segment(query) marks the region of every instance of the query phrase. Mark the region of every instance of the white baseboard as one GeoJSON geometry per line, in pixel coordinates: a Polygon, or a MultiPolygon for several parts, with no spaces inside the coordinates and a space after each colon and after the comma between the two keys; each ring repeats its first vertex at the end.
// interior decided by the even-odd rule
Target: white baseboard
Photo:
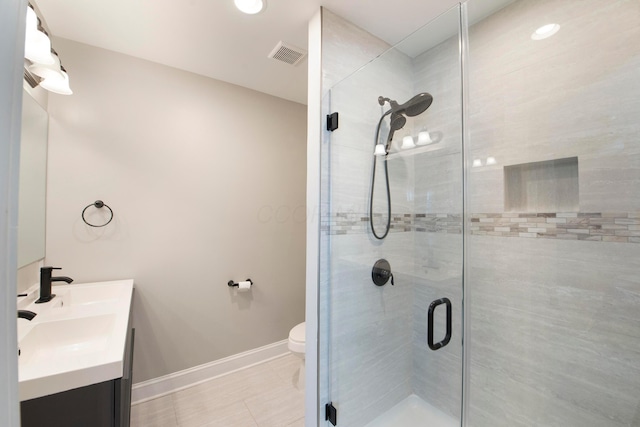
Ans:
{"type": "Polygon", "coordinates": [[[225,358],[139,383],[134,384],[132,388],[132,404],[137,404],[163,396],[198,384],[202,382],[262,363],[266,362],[289,353],[287,340],[274,343],[225,358]]]}

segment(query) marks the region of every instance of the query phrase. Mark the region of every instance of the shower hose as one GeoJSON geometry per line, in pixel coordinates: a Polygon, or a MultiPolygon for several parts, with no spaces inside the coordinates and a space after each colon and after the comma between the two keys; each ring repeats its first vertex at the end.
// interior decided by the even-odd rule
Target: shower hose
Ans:
{"type": "MultiPolygon", "coordinates": [[[[369,220],[373,236],[380,241],[385,238],[389,232],[390,228],[391,206],[387,160],[385,155],[384,164],[384,170],[386,191],[387,207],[387,220],[384,233],[382,235],[378,235],[375,229],[373,221],[373,203],[375,184],[375,178],[377,157],[383,157],[374,155],[373,158],[373,165],[372,169],[369,204],[369,220]]],[[[380,127],[384,118],[392,112],[390,110],[383,114],[378,123],[374,144],[377,145],[380,131],[380,127]]],[[[393,133],[391,131],[386,146],[388,147],[393,133]]]]}

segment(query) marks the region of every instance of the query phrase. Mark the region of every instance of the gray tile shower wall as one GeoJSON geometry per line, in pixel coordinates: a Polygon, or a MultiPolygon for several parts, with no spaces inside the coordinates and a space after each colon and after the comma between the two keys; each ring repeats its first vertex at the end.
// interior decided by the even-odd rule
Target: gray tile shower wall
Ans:
{"type": "MultiPolygon", "coordinates": [[[[463,216],[462,181],[463,175],[462,136],[461,71],[457,30],[458,11],[439,18],[450,21],[450,37],[413,59],[414,81],[416,91],[427,91],[435,97],[432,106],[427,112],[414,120],[414,134],[427,130],[434,143],[406,153],[414,158],[415,176],[414,187],[415,205],[409,228],[414,234],[413,258],[415,265],[415,277],[412,302],[412,345],[413,369],[412,388],[414,393],[456,420],[460,419],[462,403],[462,284],[463,239],[462,232],[463,216]],[[452,302],[452,336],[448,345],[435,351],[427,346],[428,309],[432,301],[447,297],[452,302]]],[[[444,337],[446,326],[441,307],[434,312],[434,337],[437,342],[444,337]]],[[[433,37],[431,33],[426,33],[425,38],[433,37]]]]}
{"type": "Polygon", "coordinates": [[[470,344],[470,418],[472,426],[529,426],[533,425],[602,427],[637,426],[640,390],[640,311],[638,307],[640,300],[640,246],[605,242],[591,244],[582,241],[470,236],[468,244],[469,275],[467,285],[471,329],[465,341],[470,344]]]}
{"type": "Polygon", "coordinates": [[[469,139],[468,144],[470,160],[478,160],[483,166],[471,168],[469,173],[468,204],[471,212],[504,212],[504,167],[514,165],[574,157],[578,157],[579,181],[579,210],[583,212],[635,212],[640,210],[640,142],[640,85],[637,78],[640,67],[640,14],[638,1],[610,0],[519,0],[469,28],[469,139]],[[530,36],[538,27],[553,22],[560,24],[560,29],[552,38],[535,41],[530,36]],[[485,164],[488,157],[495,157],[496,164],[485,164]]]}
{"type": "MultiPolygon", "coordinates": [[[[412,342],[413,372],[412,383],[413,393],[456,419],[460,418],[462,374],[462,256],[462,234],[441,233],[415,233],[415,247],[419,249],[414,254],[416,268],[412,299],[412,342]],[[448,345],[435,351],[431,350],[427,344],[427,309],[433,300],[447,297],[452,303],[452,336],[448,345]]],[[[443,315],[436,311],[434,318],[434,336],[436,341],[442,340],[446,328],[443,315]]]]}
{"type": "Polygon", "coordinates": [[[600,0],[519,0],[469,28],[469,161],[482,165],[469,170],[467,207],[472,214],[466,243],[468,268],[464,283],[470,328],[466,335],[470,358],[469,420],[472,427],[567,426],[640,426],[640,336],[640,253],[637,224],[640,205],[640,88],[637,77],[640,66],[640,4],[636,1],[600,0]],[[504,167],[572,157],[578,158],[578,186],[566,186],[577,192],[578,211],[566,213],[559,206],[534,213],[506,212],[504,167]],[[538,27],[553,22],[561,28],[552,38],[535,41],[529,37],[538,27]]]}
{"type": "MultiPolygon", "coordinates": [[[[331,184],[324,190],[324,209],[321,219],[322,235],[327,243],[330,262],[321,276],[321,296],[327,305],[330,350],[326,358],[331,373],[330,400],[339,405],[341,424],[357,427],[364,425],[412,393],[424,390],[423,396],[429,394],[428,380],[450,373],[442,387],[450,387],[429,395],[430,402],[458,417],[460,405],[460,342],[437,353],[426,355],[426,309],[435,296],[448,296],[456,302],[454,315],[460,320],[461,268],[450,265],[450,259],[424,261],[424,269],[432,274],[426,277],[418,272],[423,263],[419,258],[430,251],[415,242],[417,231],[441,231],[455,234],[454,241],[461,242],[461,215],[430,213],[461,211],[461,200],[445,190],[461,195],[461,156],[459,83],[447,80],[448,68],[427,78],[416,79],[416,69],[429,68],[433,70],[438,66],[425,57],[414,58],[402,52],[402,48],[390,51],[370,62],[351,77],[336,84],[336,68],[353,66],[359,55],[380,48],[380,42],[332,14],[323,14],[324,25],[329,26],[324,54],[346,55],[344,64],[337,64],[335,58],[326,64],[325,83],[332,84],[328,97],[328,111],[339,111],[340,129],[326,134],[323,149],[323,178],[331,184]],[[371,235],[368,221],[369,195],[376,127],[382,113],[387,110],[378,105],[377,96],[388,97],[402,103],[421,92],[430,92],[434,97],[434,104],[425,114],[409,119],[403,129],[395,133],[391,153],[387,158],[393,215],[389,237],[378,242],[371,235]],[[433,147],[420,147],[421,156],[408,155],[398,149],[403,136],[417,137],[417,132],[429,129],[436,142],[433,147]],[[377,288],[371,282],[371,268],[377,258],[385,258],[391,263],[396,285],[377,288]],[[449,180],[434,193],[434,178],[444,172],[449,180]],[[418,201],[430,214],[413,214],[418,201]],[[425,374],[424,379],[415,380],[415,370],[425,374]],[[441,282],[436,279],[446,272],[451,275],[441,282]],[[416,182],[425,180],[429,182],[420,189],[416,182]],[[365,43],[360,49],[354,49],[352,43],[365,43]],[[445,161],[447,170],[436,168],[445,161]],[[443,294],[443,288],[455,288],[443,294]]],[[[378,158],[373,207],[375,229],[384,230],[386,216],[385,186],[382,160],[378,158]]],[[[453,55],[453,61],[446,57],[444,62],[455,68],[458,44],[450,43],[438,50],[453,55]]],[[[387,121],[383,121],[379,141],[384,143],[389,132],[387,121]]],[[[454,339],[461,339],[460,324],[458,320],[454,339]]]]}
{"type": "MultiPolygon", "coordinates": [[[[321,378],[321,399],[334,402],[339,409],[339,424],[354,427],[363,426],[411,393],[411,333],[408,327],[411,313],[404,309],[410,305],[412,262],[405,262],[404,249],[413,246],[413,236],[407,233],[390,235],[384,242],[377,242],[365,233],[338,233],[334,226],[335,234],[322,233],[320,284],[321,339],[328,344],[320,359],[321,369],[329,373],[329,379],[321,378]],[[371,280],[371,269],[375,261],[383,256],[392,263],[397,286],[376,287],[371,280]]],[[[388,49],[388,45],[323,8],[323,88],[332,90],[325,95],[324,113],[336,111],[340,114],[340,128],[332,133],[326,132],[323,138],[322,174],[323,178],[322,194],[323,218],[328,218],[328,211],[340,212],[340,221],[352,222],[356,218],[349,212],[367,212],[376,127],[383,110],[378,103],[378,96],[402,99],[411,97],[410,60],[400,52],[393,52],[378,59],[373,66],[368,66],[345,84],[344,78],[388,49]]],[[[392,192],[405,195],[407,187],[413,185],[413,162],[409,159],[396,159],[393,166],[392,192]]],[[[383,212],[383,182],[377,173],[375,209],[383,212]]],[[[412,212],[414,203],[409,196],[396,201],[403,211],[412,212]]],[[[325,229],[331,225],[329,221],[321,220],[325,229]]],[[[381,134],[386,137],[389,128],[383,128],[381,134]]]]}
{"type": "Polygon", "coordinates": [[[409,327],[411,319],[411,299],[414,277],[406,272],[412,272],[413,264],[403,256],[403,248],[414,246],[412,233],[388,235],[383,244],[372,248],[369,236],[363,234],[335,236],[331,248],[336,255],[331,262],[331,294],[330,298],[331,316],[330,328],[331,342],[330,359],[332,371],[331,398],[340,407],[340,423],[349,426],[363,426],[411,394],[412,359],[411,355],[412,335],[409,327]],[[371,268],[376,260],[384,257],[391,263],[395,286],[376,287],[371,280],[371,268]]]}

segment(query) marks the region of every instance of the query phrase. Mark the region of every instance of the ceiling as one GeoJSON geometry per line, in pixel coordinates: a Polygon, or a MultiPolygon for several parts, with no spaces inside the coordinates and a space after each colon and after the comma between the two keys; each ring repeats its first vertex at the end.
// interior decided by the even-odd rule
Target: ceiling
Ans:
{"type": "MultiPolygon", "coordinates": [[[[306,105],[307,89],[307,59],[295,67],[267,57],[279,41],[301,48],[307,49],[307,24],[321,6],[325,7],[393,45],[458,2],[451,0],[267,0],[267,9],[256,15],[246,15],[238,11],[230,0],[36,0],[35,5],[40,11],[52,35],[144,59],[245,87],[306,105]]],[[[74,70],[68,70],[72,81],[74,70]]],[[[64,64],[64,52],[60,54],[64,64]]]]}

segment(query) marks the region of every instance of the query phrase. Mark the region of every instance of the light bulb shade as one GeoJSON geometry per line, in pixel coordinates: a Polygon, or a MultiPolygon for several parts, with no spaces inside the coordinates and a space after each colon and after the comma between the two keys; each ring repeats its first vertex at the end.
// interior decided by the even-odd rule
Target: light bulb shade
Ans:
{"type": "Polygon", "coordinates": [[[53,64],[45,65],[46,64],[35,63],[29,66],[29,71],[34,74],[44,79],[53,78],[51,79],[60,78],[64,78],[59,58],[57,55],[52,55],[54,60],[53,64]]]}
{"type": "Polygon", "coordinates": [[[49,91],[55,93],[63,95],[70,95],[73,93],[69,85],[69,78],[67,73],[62,70],[60,76],[53,75],[44,79],[40,84],[40,86],[49,91]]]}
{"type": "Polygon", "coordinates": [[[233,0],[237,8],[244,13],[249,14],[256,14],[260,12],[264,9],[265,5],[265,0],[233,0]]]}
{"type": "Polygon", "coordinates": [[[412,136],[406,135],[408,136],[403,137],[402,142],[401,149],[408,149],[415,148],[416,145],[415,144],[412,136]]]}
{"type": "Polygon", "coordinates": [[[385,146],[382,144],[378,144],[375,146],[374,155],[377,156],[384,156],[387,154],[385,146]]]}
{"type": "Polygon", "coordinates": [[[493,165],[497,163],[495,157],[487,157],[486,161],[486,165],[493,165]]]}
{"type": "Polygon", "coordinates": [[[41,31],[35,30],[37,31],[27,31],[25,39],[25,58],[35,63],[46,64],[54,64],[54,59],[51,53],[51,43],[49,37],[41,31]]]}
{"type": "Polygon", "coordinates": [[[35,11],[30,7],[27,7],[26,24],[26,33],[28,37],[28,34],[37,31],[38,21],[37,15],[35,11]]]}
{"type": "Polygon", "coordinates": [[[433,143],[433,140],[432,140],[428,131],[420,131],[418,135],[418,140],[417,144],[418,146],[427,145],[433,143]]]}
{"type": "Polygon", "coordinates": [[[481,167],[482,165],[482,160],[480,159],[475,159],[474,158],[472,167],[481,167]]]}

